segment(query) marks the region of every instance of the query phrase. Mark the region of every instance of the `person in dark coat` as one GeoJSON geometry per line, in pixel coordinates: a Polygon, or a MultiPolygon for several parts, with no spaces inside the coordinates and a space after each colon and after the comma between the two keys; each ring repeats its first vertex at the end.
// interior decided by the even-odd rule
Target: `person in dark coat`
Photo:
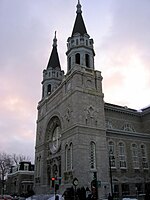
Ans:
{"type": "Polygon", "coordinates": [[[108,199],[109,200],[113,200],[112,196],[111,196],[109,192],[108,199]]]}
{"type": "Polygon", "coordinates": [[[59,200],[59,197],[56,193],[55,198],[55,200],[59,200]]]}

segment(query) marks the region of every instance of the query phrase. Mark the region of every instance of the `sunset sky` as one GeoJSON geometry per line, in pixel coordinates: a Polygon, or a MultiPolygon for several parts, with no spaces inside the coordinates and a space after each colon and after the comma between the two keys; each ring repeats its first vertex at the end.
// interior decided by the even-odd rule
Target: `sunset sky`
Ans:
{"type": "MultiPolygon", "coordinates": [[[[0,152],[23,154],[31,157],[34,162],[34,153],[36,129],[37,109],[37,105],[41,98],[41,90],[42,72],[46,67],[52,48],[52,43],[54,36],[54,32],[57,31],[58,47],[58,51],[62,69],[66,72],[67,67],[66,62],[67,38],[71,36],[72,31],[76,15],[76,10],[77,0],[0,0],[0,95],[0,152]]],[[[150,105],[150,0],[81,0],[84,21],[89,35],[94,39],[95,59],[95,69],[102,71],[103,81],[104,101],[115,104],[132,108],[137,110],[150,105]]]]}

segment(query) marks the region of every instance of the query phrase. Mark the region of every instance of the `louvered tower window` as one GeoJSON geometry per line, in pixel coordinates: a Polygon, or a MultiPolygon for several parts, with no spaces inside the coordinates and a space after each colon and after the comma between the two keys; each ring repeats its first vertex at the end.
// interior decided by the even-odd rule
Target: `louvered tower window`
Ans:
{"type": "Polygon", "coordinates": [[[49,84],[47,90],[47,94],[50,94],[51,92],[51,84],[49,84]]]}
{"type": "Polygon", "coordinates": [[[86,67],[90,68],[90,56],[87,54],[85,54],[86,67]]]}
{"type": "Polygon", "coordinates": [[[72,69],[71,68],[71,57],[69,57],[68,64],[68,70],[72,69]]]}
{"type": "Polygon", "coordinates": [[[78,52],[75,56],[75,60],[76,64],[80,64],[80,54],[78,52]]]}

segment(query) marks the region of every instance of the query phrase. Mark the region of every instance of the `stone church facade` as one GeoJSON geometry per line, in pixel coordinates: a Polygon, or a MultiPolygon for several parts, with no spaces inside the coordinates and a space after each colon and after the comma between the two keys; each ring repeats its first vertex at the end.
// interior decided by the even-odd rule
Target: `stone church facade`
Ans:
{"type": "Polygon", "coordinates": [[[34,189],[37,194],[41,194],[54,192],[52,177],[56,177],[60,192],[62,192],[67,188],[73,186],[73,179],[78,178],[78,187],[87,187],[91,188],[91,184],[94,178],[97,180],[98,195],[100,199],[105,198],[110,191],[117,197],[128,194],[137,194],[144,193],[150,189],[150,107],[141,110],[140,112],[129,108],[111,104],[104,102],[104,95],[102,89],[102,77],[100,71],[95,70],[94,61],[95,52],[93,46],[93,41],[87,32],[85,24],[82,15],[81,5],[78,0],[77,9],[77,13],[72,34],[67,41],[67,73],[65,74],[61,67],[57,50],[57,43],[56,32],[53,42],[53,47],[47,67],[43,72],[42,91],[42,98],[38,105],[38,114],[35,153],[35,172],[34,189]]]}

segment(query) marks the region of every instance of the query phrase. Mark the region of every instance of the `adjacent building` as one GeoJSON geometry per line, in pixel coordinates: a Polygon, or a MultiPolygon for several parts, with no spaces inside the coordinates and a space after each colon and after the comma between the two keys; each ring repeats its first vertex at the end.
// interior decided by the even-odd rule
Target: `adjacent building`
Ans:
{"type": "Polygon", "coordinates": [[[104,102],[104,94],[102,90],[102,76],[100,71],[95,70],[94,59],[95,54],[93,46],[94,42],[87,31],[82,15],[81,5],[78,0],[75,22],[72,33],[67,42],[67,73],[65,74],[61,67],[57,50],[57,43],[56,32],[53,42],[53,46],[49,61],[46,68],[43,72],[42,91],[42,98],[38,105],[38,114],[35,153],[35,169],[34,190],[37,194],[54,192],[52,177],[57,178],[57,182],[60,186],[59,188],[60,192],[64,191],[67,187],[72,187],[74,178],[78,179],[78,187],[87,187],[91,188],[94,179],[98,184],[98,195],[100,199],[107,197],[110,191],[118,198],[123,195],[144,193],[150,190],[150,106],[139,111],[125,107],[104,102]]]}
{"type": "Polygon", "coordinates": [[[7,177],[6,187],[7,193],[8,194],[20,196],[25,196],[29,194],[33,194],[33,190],[34,174],[34,165],[31,164],[31,162],[20,162],[18,166],[12,166],[10,172],[7,177]]]}

